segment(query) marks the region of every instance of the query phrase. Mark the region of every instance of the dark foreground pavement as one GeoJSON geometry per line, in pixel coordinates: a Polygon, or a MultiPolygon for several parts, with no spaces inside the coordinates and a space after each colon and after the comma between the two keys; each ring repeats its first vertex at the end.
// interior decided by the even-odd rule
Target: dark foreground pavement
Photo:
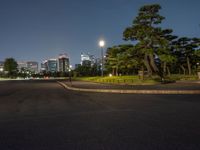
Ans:
{"type": "Polygon", "coordinates": [[[0,149],[3,150],[77,150],[155,150],[200,150],[200,95],[144,95],[130,94],[88,93],[69,91],[63,88],[54,81],[13,81],[11,82],[0,82],[0,149]]]}

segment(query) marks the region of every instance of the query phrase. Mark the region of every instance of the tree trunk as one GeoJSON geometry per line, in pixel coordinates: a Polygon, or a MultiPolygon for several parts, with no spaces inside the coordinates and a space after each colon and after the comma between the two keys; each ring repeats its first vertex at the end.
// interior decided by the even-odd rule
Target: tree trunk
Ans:
{"type": "Polygon", "coordinates": [[[167,70],[166,72],[167,66],[166,67],[167,63],[165,61],[163,64],[163,72],[165,76],[166,74],[167,70]]]}
{"type": "Polygon", "coordinates": [[[191,75],[191,66],[189,57],[187,57],[187,62],[188,70],[188,74],[191,75]]]}
{"type": "Polygon", "coordinates": [[[159,70],[155,63],[154,59],[153,54],[149,54],[149,56],[151,67],[152,67],[154,72],[158,73],[159,71],[159,70]]]}
{"type": "Polygon", "coordinates": [[[120,75],[118,73],[118,65],[116,68],[116,76],[120,75]]]}
{"type": "Polygon", "coordinates": [[[170,78],[171,75],[169,67],[165,67],[167,68],[167,73],[170,78]]]}
{"type": "Polygon", "coordinates": [[[142,66],[142,76],[141,77],[143,81],[144,79],[144,66],[142,66]]]}
{"type": "Polygon", "coordinates": [[[152,70],[149,64],[148,56],[149,55],[145,54],[144,59],[144,65],[146,66],[148,74],[148,76],[152,76],[152,70]]]}
{"type": "Polygon", "coordinates": [[[185,74],[185,69],[183,65],[180,66],[183,71],[184,76],[185,74]]]}
{"type": "Polygon", "coordinates": [[[112,75],[116,76],[115,75],[115,68],[112,68],[112,75]]]}

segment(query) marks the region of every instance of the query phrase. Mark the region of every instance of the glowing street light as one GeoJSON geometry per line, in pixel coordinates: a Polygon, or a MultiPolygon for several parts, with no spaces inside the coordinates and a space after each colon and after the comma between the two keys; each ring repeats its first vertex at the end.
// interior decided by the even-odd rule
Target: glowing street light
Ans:
{"type": "Polygon", "coordinates": [[[105,43],[105,41],[101,40],[99,42],[99,46],[102,47],[104,47],[105,43]]]}
{"type": "Polygon", "coordinates": [[[71,73],[72,69],[72,65],[69,65],[69,78],[70,84],[72,84],[71,73]]]}
{"type": "Polygon", "coordinates": [[[72,65],[69,65],[69,73],[72,69],[72,65]]]}
{"type": "Polygon", "coordinates": [[[104,60],[103,56],[104,58],[103,53],[103,48],[105,45],[105,41],[104,40],[100,40],[99,43],[100,48],[101,46],[101,53],[102,61],[101,65],[102,63],[101,68],[101,75],[103,78],[104,75],[104,71],[103,73],[104,67],[104,60]]]}

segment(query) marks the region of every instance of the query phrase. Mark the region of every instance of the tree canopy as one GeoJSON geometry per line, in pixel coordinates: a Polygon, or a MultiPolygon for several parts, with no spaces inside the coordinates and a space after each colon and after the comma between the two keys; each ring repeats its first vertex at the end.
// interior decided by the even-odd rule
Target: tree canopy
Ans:
{"type": "Polygon", "coordinates": [[[134,44],[127,44],[115,46],[111,47],[107,49],[106,68],[115,75],[117,75],[120,73],[124,73],[136,72],[139,70],[147,70],[149,76],[154,74],[159,75],[162,79],[167,75],[171,75],[171,71],[176,73],[179,68],[182,68],[184,74],[192,74],[192,70],[194,70],[199,62],[200,58],[199,56],[200,39],[196,38],[180,37],[173,35],[173,29],[162,29],[161,25],[165,18],[164,16],[160,15],[161,6],[158,4],[152,4],[150,5],[145,5],[140,8],[137,15],[133,21],[131,26],[126,28],[123,33],[123,39],[126,41],[132,41],[134,44]]]}
{"type": "Polygon", "coordinates": [[[4,67],[4,71],[6,71],[9,77],[15,77],[17,73],[17,67],[18,65],[14,58],[7,58],[6,60],[5,58],[4,67]]]}

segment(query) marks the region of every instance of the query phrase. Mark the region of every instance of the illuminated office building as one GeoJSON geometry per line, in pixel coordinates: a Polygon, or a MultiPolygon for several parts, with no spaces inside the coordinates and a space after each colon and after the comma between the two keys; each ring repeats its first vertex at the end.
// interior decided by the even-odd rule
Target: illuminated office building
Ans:
{"type": "Polygon", "coordinates": [[[68,72],[69,70],[69,59],[67,55],[68,54],[60,54],[58,58],[58,71],[61,72],[68,72]]]}

